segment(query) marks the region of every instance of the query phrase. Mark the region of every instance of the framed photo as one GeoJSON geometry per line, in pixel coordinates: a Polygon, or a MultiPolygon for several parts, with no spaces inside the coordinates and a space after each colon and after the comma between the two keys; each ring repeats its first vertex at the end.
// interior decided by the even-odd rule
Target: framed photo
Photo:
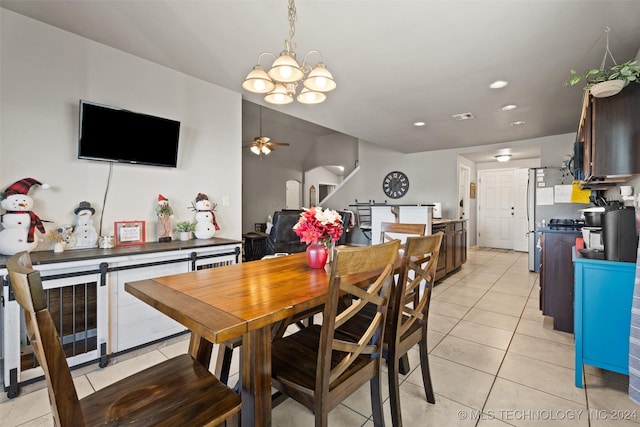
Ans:
{"type": "Polygon", "coordinates": [[[476,183],[472,182],[470,184],[470,197],[471,199],[475,199],[476,197],[476,183]]]}
{"type": "Polygon", "coordinates": [[[146,234],[145,229],[145,221],[121,221],[114,223],[114,229],[116,237],[116,246],[139,245],[144,244],[146,240],[145,238],[146,234]]]}

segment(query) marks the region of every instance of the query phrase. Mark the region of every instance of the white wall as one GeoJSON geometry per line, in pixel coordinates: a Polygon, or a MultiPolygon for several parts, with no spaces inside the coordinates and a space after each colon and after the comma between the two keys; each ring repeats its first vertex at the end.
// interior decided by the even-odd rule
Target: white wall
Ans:
{"type": "Polygon", "coordinates": [[[218,206],[216,216],[221,229],[217,236],[237,239],[241,237],[242,202],[241,197],[241,94],[237,93],[72,34],[0,8],[1,63],[0,68],[0,190],[18,180],[29,176],[52,185],[51,190],[32,189],[30,194],[35,200],[34,213],[55,224],[44,224],[48,228],[62,224],[74,224],[73,211],[80,201],[87,200],[97,210],[93,221],[98,229],[99,215],[103,214],[103,234],[112,234],[114,220],[147,220],[147,241],[157,240],[155,208],[157,196],[161,193],[169,199],[177,220],[192,218],[193,214],[188,208],[199,192],[205,193],[218,206]],[[108,182],[109,163],[77,159],[78,105],[80,98],[181,121],[181,126],[177,169],[115,163],[105,205],[103,200],[108,182]],[[222,196],[229,196],[229,206],[222,206],[222,196]]]}

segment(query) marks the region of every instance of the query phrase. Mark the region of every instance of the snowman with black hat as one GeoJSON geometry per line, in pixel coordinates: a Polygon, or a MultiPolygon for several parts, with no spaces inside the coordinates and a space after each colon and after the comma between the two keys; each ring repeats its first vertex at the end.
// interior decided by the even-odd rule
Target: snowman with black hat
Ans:
{"type": "Polygon", "coordinates": [[[87,248],[93,248],[97,247],[97,241],[98,237],[97,232],[94,226],[92,217],[95,212],[95,210],[88,201],[82,201],[77,208],[74,209],[74,213],[77,217],[75,226],[73,231],[74,249],[87,248]]]}
{"type": "Polygon", "coordinates": [[[30,251],[34,250],[38,243],[35,237],[35,231],[36,229],[43,234],[46,232],[42,221],[32,210],[34,203],[34,199],[27,194],[33,185],[38,185],[44,189],[48,189],[49,185],[40,182],[32,178],[25,178],[14,183],[10,186],[2,193],[0,193],[0,206],[6,211],[2,216],[2,223],[3,229],[0,233],[0,254],[7,255],[12,255],[22,251],[30,251]]]}

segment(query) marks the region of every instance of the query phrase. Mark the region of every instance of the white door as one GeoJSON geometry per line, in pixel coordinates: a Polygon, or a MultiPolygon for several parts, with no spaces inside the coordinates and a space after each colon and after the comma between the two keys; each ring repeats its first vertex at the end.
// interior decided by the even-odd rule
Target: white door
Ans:
{"type": "Polygon", "coordinates": [[[513,197],[514,169],[504,169],[502,170],[483,170],[478,173],[479,200],[478,211],[478,246],[485,247],[508,249],[513,249],[513,228],[515,212],[513,197]]]}
{"type": "Polygon", "coordinates": [[[514,223],[513,248],[515,251],[528,252],[528,232],[527,203],[528,169],[517,169],[515,172],[514,214],[514,223]]]}
{"type": "Polygon", "coordinates": [[[301,183],[296,180],[286,180],[286,200],[285,204],[287,209],[299,209],[301,206],[300,197],[301,187],[301,183]]]}

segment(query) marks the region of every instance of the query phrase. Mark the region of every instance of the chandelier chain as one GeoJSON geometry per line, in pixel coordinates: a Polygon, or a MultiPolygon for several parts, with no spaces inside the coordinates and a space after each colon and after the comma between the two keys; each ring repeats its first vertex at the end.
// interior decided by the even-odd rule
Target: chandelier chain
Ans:
{"type": "Polygon", "coordinates": [[[295,22],[297,19],[297,14],[294,0],[289,0],[288,13],[288,19],[290,27],[289,37],[290,41],[292,41],[294,37],[295,31],[295,22]]]}

